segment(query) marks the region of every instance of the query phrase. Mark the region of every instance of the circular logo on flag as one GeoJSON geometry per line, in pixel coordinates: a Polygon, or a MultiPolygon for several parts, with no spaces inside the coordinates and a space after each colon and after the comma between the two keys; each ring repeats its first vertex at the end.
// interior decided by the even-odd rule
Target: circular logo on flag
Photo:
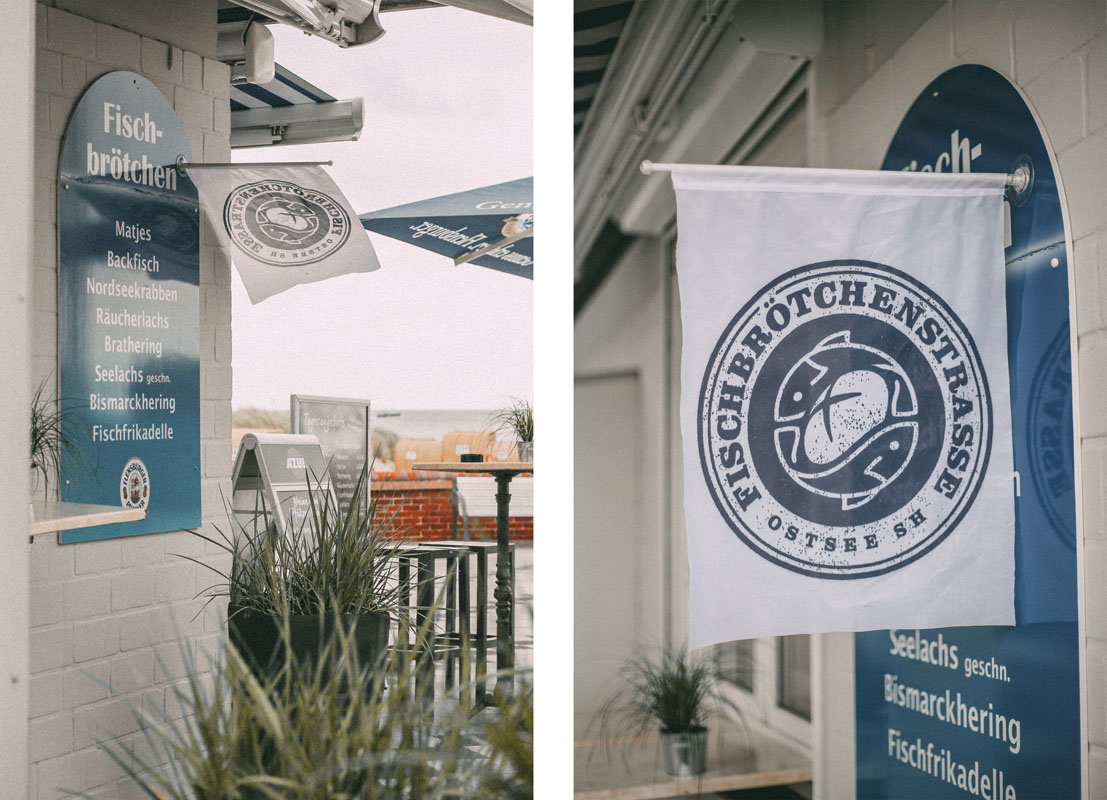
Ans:
{"type": "Polygon", "coordinates": [[[768,284],[732,319],[717,343],[705,371],[698,403],[698,442],[704,476],[717,507],[732,530],[762,557],[796,572],[824,578],[863,578],[897,569],[927,553],[945,539],[972,505],[986,470],[991,446],[992,409],[986,377],[973,338],[942,298],[910,276],[885,265],[853,260],[816,263],[793,270],[768,284]]]}
{"type": "Polygon", "coordinates": [[[122,472],[120,483],[121,504],[126,508],[135,508],[144,509],[148,507],[150,496],[150,483],[148,471],[143,461],[136,457],[132,457],[126,463],[122,472]]]}
{"type": "Polygon", "coordinates": [[[340,203],[324,193],[281,180],[267,180],[239,186],[229,194],[224,207],[224,222],[226,230],[237,247],[255,259],[275,266],[302,266],[320,261],[342,246],[349,238],[351,226],[350,218],[340,203]]]}

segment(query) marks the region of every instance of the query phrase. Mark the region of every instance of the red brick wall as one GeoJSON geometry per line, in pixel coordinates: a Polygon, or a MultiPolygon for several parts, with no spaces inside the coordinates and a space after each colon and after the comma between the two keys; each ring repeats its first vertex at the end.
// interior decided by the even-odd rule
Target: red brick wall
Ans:
{"type": "MultiPolygon", "coordinates": [[[[451,539],[453,535],[451,523],[453,510],[451,503],[452,473],[404,472],[373,472],[371,494],[377,504],[378,519],[392,519],[392,535],[401,539],[415,541],[439,541],[451,539]]],[[[475,540],[496,541],[496,518],[469,518],[469,538],[475,540]]],[[[512,541],[533,541],[533,517],[511,517],[510,522],[510,537],[512,541]]],[[[459,538],[464,537],[464,526],[460,516],[457,521],[459,538]]]]}

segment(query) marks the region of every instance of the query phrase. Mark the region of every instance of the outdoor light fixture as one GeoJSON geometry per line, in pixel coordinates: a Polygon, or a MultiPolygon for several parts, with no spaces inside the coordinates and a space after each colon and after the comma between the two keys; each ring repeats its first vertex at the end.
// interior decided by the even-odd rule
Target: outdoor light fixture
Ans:
{"type": "Polygon", "coordinates": [[[274,42],[273,35],[264,24],[254,21],[223,23],[218,25],[217,59],[231,66],[231,84],[243,83],[264,84],[273,80],[275,75],[274,42]]]}

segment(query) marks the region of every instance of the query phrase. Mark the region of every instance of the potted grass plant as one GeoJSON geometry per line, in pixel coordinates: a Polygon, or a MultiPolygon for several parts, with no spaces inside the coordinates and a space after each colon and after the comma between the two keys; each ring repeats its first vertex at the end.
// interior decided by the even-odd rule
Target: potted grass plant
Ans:
{"type": "MultiPolygon", "coordinates": [[[[379,668],[360,662],[354,640],[339,628],[325,643],[319,657],[280,677],[260,678],[232,644],[226,643],[219,657],[197,657],[185,641],[180,644],[186,678],[172,688],[172,703],[147,704],[138,699],[124,699],[140,730],[139,735],[100,742],[109,756],[145,796],[167,800],[288,800],[418,798],[429,800],[531,797],[529,765],[533,762],[532,695],[527,691],[501,708],[495,729],[481,729],[463,702],[472,687],[462,686],[435,701],[430,695],[386,688],[379,668]],[[351,684],[366,685],[368,691],[350,694],[345,688],[351,684]]],[[[399,675],[405,687],[419,668],[412,652],[392,651],[387,672],[399,675]]]]}
{"type": "Polygon", "coordinates": [[[43,379],[32,396],[30,414],[30,484],[32,496],[37,492],[40,476],[44,487],[44,492],[48,497],[50,477],[59,473],[63,458],[68,457],[76,460],[80,454],[80,448],[70,432],[69,425],[72,409],[65,407],[57,400],[49,398],[46,393],[47,380],[43,379]]]}
{"type": "Polygon", "coordinates": [[[387,648],[389,626],[401,599],[395,575],[397,542],[389,536],[395,512],[386,517],[374,502],[365,510],[363,498],[368,486],[370,467],[366,464],[347,502],[341,505],[319,480],[310,480],[308,512],[302,523],[281,534],[264,505],[245,517],[228,509],[231,535],[220,530],[219,538],[198,534],[230,555],[230,570],[195,559],[223,579],[204,592],[210,599],[227,597],[230,639],[260,676],[280,671],[291,660],[303,660],[317,654],[336,628],[346,629],[356,642],[361,663],[371,664],[381,659],[387,648]]]}
{"type": "Polygon", "coordinates": [[[534,730],[533,685],[525,683],[510,697],[496,694],[497,713],[492,722],[484,726],[484,737],[488,744],[491,762],[494,768],[486,772],[481,782],[481,787],[489,796],[507,800],[531,800],[533,796],[533,736],[534,730]]]}
{"type": "Polygon", "coordinates": [[[532,405],[525,399],[512,399],[511,405],[497,412],[492,418],[492,423],[496,426],[495,430],[515,437],[517,449],[517,459],[522,462],[529,462],[533,461],[534,446],[533,441],[534,436],[533,413],[532,405]]]}
{"type": "Polygon", "coordinates": [[[742,720],[741,710],[721,691],[719,674],[714,664],[705,658],[694,657],[684,650],[663,650],[658,656],[639,655],[626,663],[620,671],[621,685],[602,706],[593,722],[599,726],[600,739],[607,744],[613,741],[622,742],[624,762],[629,751],[655,729],[659,732],[665,773],[678,776],[703,774],[706,766],[708,720],[723,719],[723,709],[733,710],[736,720],[742,720]]]}

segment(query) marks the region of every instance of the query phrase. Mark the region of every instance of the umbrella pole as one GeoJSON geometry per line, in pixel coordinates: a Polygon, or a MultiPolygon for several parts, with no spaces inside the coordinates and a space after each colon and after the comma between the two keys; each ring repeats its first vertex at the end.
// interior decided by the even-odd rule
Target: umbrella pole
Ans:
{"type": "Polygon", "coordinates": [[[504,238],[495,242],[490,243],[455,258],[454,261],[455,266],[459,266],[480,257],[485,254],[525,238],[534,236],[534,230],[530,229],[504,238]]]}

